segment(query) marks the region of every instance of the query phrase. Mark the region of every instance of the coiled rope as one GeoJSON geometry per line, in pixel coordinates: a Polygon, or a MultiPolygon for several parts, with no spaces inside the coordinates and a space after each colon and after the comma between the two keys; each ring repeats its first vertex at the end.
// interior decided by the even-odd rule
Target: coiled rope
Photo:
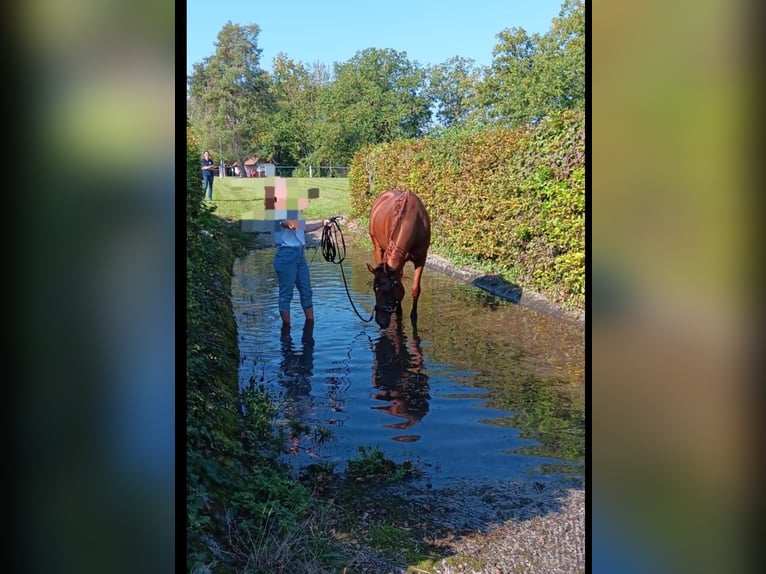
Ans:
{"type": "Polygon", "coordinates": [[[356,315],[364,322],[370,322],[374,316],[373,312],[367,320],[359,313],[351,297],[348,287],[342,263],[346,256],[346,246],[340,225],[338,221],[342,216],[337,216],[329,219],[330,225],[323,227],[320,243],[321,252],[323,257],[327,262],[339,265],[342,273],[345,289],[349,300],[356,315]]]}

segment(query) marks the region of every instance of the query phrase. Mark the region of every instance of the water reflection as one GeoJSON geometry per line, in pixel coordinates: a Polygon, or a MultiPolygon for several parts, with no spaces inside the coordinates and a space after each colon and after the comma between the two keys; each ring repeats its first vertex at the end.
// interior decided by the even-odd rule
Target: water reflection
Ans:
{"type": "Polygon", "coordinates": [[[280,363],[279,383],[285,388],[285,396],[294,401],[298,401],[309,398],[311,391],[311,379],[314,367],[314,339],[313,334],[314,322],[306,321],[302,330],[301,343],[300,349],[296,347],[293,340],[290,326],[282,326],[280,340],[282,359],[280,363]]]}
{"type": "MultiPolygon", "coordinates": [[[[398,316],[393,314],[391,324],[385,331],[381,331],[380,336],[374,346],[374,359],[372,369],[372,385],[379,391],[373,394],[374,399],[387,402],[389,404],[370,408],[404,420],[396,423],[384,424],[384,428],[407,430],[419,423],[428,412],[430,397],[428,378],[425,370],[419,336],[415,333],[409,341],[402,328],[401,322],[398,316]]],[[[419,434],[402,434],[392,438],[401,442],[414,442],[421,438],[419,434]]]]}
{"type": "Polygon", "coordinates": [[[338,464],[358,456],[358,446],[377,446],[389,457],[398,461],[416,458],[433,471],[427,479],[434,485],[463,477],[551,480],[560,472],[550,465],[582,461],[584,449],[584,340],[582,327],[490,296],[480,290],[435,272],[424,274],[424,287],[418,304],[419,322],[416,334],[412,328],[406,303],[403,318],[395,316],[387,331],[360,320],[349,300],[365,315],[375,305],[366,264],[370,258],[367,249],[349,250],[345,276],[336,265],[324,265],[318,254],[311,268],[317,316],[316,325],[302,331],[303,324],[295,321],[290,332],[280,332],[281,320],[275,310],[278,291],[272,268],[273,250],[256,251],[237,261],[232,286],[241,350],[240,381],[244,386],[252,379],[263,381],[280,400],[280,425],[299,436],[286,459],[297,468],[319,461],[338,464]]]}

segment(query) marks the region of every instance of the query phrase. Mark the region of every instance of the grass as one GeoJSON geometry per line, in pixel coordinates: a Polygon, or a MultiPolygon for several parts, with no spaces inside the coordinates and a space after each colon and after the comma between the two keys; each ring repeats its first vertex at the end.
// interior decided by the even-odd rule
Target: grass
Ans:
{"type": "MultiPolygon", "coordinates": [[[[274,186],[275,178],[261,178],[217,177],[214,182],[213,195],[213,203],[216,215],[229,221],[238,221],[242,219],[263,219],[265,192],[265,186],[274,186]]],[[[349,216],[350,210],[349,187],[347,178],[288,178],[288,188],[291,195],[296,191],[298,197],[308,197],[308,188],[319,188],[319,197],[309,200],[309,205],[301,213],[309,220],[321,219],[337,215],[349,216]]]]}

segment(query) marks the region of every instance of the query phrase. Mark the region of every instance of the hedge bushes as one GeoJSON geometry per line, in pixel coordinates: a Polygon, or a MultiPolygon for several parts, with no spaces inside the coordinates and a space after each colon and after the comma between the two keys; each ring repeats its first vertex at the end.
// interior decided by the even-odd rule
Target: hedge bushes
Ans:
{"type": "Polygon", "coordinates": [[[568,111],[541,122],[538,126],[514,130],[450,131],[439,137],[396,142],[365,149],[355,155],[349,174],[353,216],[367,217],[374,198],[387,189],[408,188],[420,196],[429,211],[432,223],[433,249],[451,258],[505,274],[524,288],[539,292],[568,308],[584,308],[585,278],[585,148],[584,112],[568,111]]]}

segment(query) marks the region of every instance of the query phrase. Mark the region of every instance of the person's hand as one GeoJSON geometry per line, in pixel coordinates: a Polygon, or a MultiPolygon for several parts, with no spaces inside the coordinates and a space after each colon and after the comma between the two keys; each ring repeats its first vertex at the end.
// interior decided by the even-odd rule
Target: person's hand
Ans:
{"type": "Polygon", "coordinates": [[[332,222],[330,219],[324,219],[323,222],[324,227],[326,228],[331,226],[332,222]]]}

